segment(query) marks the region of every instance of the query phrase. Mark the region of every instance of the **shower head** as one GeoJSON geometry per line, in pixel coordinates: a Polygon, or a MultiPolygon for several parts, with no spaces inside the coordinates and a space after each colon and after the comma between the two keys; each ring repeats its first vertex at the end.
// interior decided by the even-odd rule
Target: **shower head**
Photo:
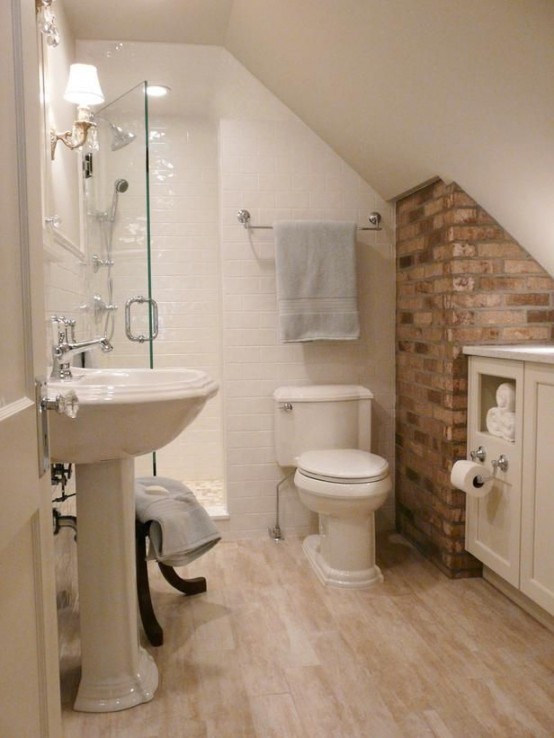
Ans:
{"type": "Polygon", "coordinates": [[[114,190],[119,193],[125,193],[130,185],[126,179],[120,178],[115,181],[114,186],[114,190]]]}
{"type": "Polygon", "coordinates": [[[116,124],[110,123],[112,134],[111,150],[116,151],[128,145],[136,138],[136,134],[130,131],[125,130],[116,124]]]}

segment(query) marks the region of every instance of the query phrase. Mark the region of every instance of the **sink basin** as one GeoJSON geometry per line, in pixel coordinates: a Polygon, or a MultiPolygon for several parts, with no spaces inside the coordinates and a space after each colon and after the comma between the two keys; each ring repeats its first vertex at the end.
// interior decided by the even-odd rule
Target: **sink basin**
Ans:
{"type": "Polygon", "coordinates": [[[183,368],[133,369],[73,369],[73,380],[63,382],[48,380],[48,398],[74,390],[79,400],[79,412],[75,419],[55,413],[50,413],[50,443],[52,460],[61,462],[90,463],[132,457],[148,453],[164,446],[175,438],[199,413],[208,399],[217,393],[218,384],[202,371],[183,368]]]}
{"type": "Polygon", "coordinates": [[[203,372],[191,369],[74,369],[72,381],[48,381],[48,398],[52,399],[73,389],[79,399],[79,412],[75,418],[50,412],[51,460],[76,463],[76,494],[78,529],[78,571],[80,607],[81,677],[73,709],[89,712],[107,712],[123,710],[152,700],[158,685],[158,671],[152,656],[139,645],[136,593],[135,540],[134,457],[160,448],[170,442],[197,416],[208,399],[217,393],[218,385],[203,372]]]}

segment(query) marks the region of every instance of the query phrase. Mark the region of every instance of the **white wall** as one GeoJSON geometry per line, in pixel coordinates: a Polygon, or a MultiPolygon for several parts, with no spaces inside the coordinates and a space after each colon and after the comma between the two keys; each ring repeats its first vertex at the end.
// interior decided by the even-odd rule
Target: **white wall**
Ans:
{"type": "MultiPolygon", "coordinates": [[[[78,42],[80,60],[96,63],[109,99],[145,78],[171,85],[178,113],[170,111],[170,101],[151,107],[153,272],[154,292],[161,300],[161,336],[156,345],[157,363],[201,366],[221,378],[224,442],[222,446],[230,520],[218,522],[225,536],[263,536],[274,522],[275,484],[285,473],[274,463],[272,390],[281,385],[299,383],[362,383],[375,392],[373,447],[393,464],[394,348],[394,296],[393,209],[339,157],[226,52],[219,48],[154,44],[78,42]],[[272,232],[246,232],[235,219],[238,208],[248,208],[254,223],[269,224],[280,218],[351,219],[365,226],[370,211],[377,210],[383,215],[384,231],[359,233],[357,257],[362,336],[357,342],[316,342],[312,344],[282,344],[278,341],[272,232]],[[221,351],[221,375],[217,375],[217,351],[221,351]]],[[[180,458],[207,458],[214,450],[215,428],[208,417],[196,421],[182,441],[160,454],[179,478],[184,478],[173,464],[180,458]]],[[[282,525],[286,531],[306,531],[312,522],[291,487],[283,489],[282,525]]],[[[392,500],[384,514],[392,518],[392,500]]],[[[216,409],[216,403],[206,409],[207,416],[216,409]]]]}
{"type": "MultiPolygon", "coordinates": [[[[220,126],[221,198],[222,215],[223,333],[226,446],[230,519],[228,531],[255,534],[273,522],[275,503],[275,484],[286,473],[274,463],[272,390],[282,385],[312,383],[359,383],[370,387],[376,395],[373,449],[393,461],[392,433],[394,330],[394,261],[391,240],[391,208],[378,198],[373,190],[301,122],[291,115],[285,120],[222,119],[220,126]],[[237,224],[236,213],[241,207],[250,210],[253,224],[268,225],[279,219],[343,219],[363,224],[371,210],[381,211],[389,232],[359,234],[357,250],[358,283],[362,333],[360,341],[283,344],[278,340],[273,236],[271,231],[246,231],[237,224]]],[[[281,524],[285,529],[309,525],[309,517],[289,487],[284,488],[281,524]]]]}

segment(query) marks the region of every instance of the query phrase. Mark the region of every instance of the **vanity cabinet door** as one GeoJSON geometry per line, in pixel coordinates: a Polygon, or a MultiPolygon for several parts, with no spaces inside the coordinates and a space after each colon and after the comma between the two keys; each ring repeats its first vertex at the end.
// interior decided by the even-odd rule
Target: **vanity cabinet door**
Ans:
{"type": "Polygon", "coordinates": [[[494,472],[495,479],[493,488],[486,496],[480,498],[467,496],[466,513],[466,549],[493,571],[515,587],[519,587],[520,575],[521,478],[522,465],[523,364],[518,362],[480,357],[471,357],[469,370],[468,443],[468,453],[482,446],[486,455],[483,464],[484,470],[493,474],[492,460],[498,460],[502,454],[508,459],[508,468],[505,472],[498,469],[494,472]],[[510,383],[515,388],[515,436],[513,442],[494,435],[487,429],[487,412],[497,405],[497,389],[503,383],[510,383]]]}
{"type": "Polygon", "coordinates": [[[554,616],[554,400],[554,366],[542,364],[527,364],[525,370],[525,399],[523,484],[521,547],[521,590],[534,601],[554,616]]]}

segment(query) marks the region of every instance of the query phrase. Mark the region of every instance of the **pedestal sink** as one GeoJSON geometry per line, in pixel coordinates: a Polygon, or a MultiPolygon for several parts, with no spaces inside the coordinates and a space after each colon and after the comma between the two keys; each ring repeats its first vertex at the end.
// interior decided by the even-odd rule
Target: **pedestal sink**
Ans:
{"type": "Polygon", "coordinates": [[[50,413],[50,448],[52,461],[76,463],[76,490],[78,529],[78,564],[82,666],[81,679],[74,709],[87,712],[107,712],[125,709],[152,699],[158,683],[158,672],[153,659],[139,644],[137,615],[134,540],[134,457],[159,449],[175,438],[198,414],[208,399],[216,394],[219,385],[201,371],[186,369],[74,369],[72,380],[47,382],[49,399],[73,389],[79,399],[79,411],[76,418],[50,413]]]}

